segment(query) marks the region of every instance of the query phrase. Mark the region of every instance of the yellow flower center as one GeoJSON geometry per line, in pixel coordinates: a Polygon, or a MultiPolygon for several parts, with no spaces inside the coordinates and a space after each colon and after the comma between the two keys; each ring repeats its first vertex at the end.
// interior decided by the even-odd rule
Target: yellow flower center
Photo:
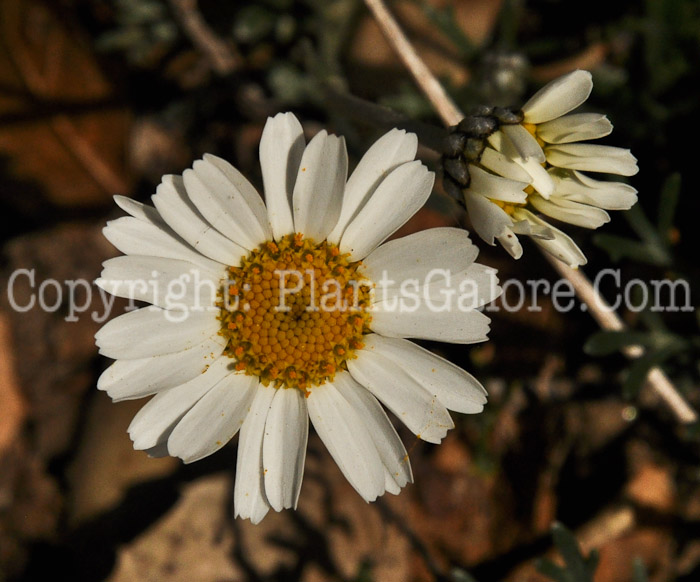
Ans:
{"type": "Polygon", "coordinates": [[[228,341],[224,353],[236,360],[236,369],[259,377],[264,385],[287,388],[297,388],[307,393],[309,388],[332,380],[339,369],[345,369],[347,360],[355,357],[355,351],[363,347],[363,335],[369,332],[370,282],[360,273],[361,262],[350,262],[347,254],[341,254],[337,246],[327,242],[317,243],[299,234],[291,234],[276,242],[268,241],[253,251],[241,261],[241,267],[228,267],[228,280],[223,283],[218,304],[220,309],[221,333],[228,341]]]}
{"type": "Polygon", "coordinates": [[[538,136],[537,131],[537,124],[527,123],[523,122],[521,125],[536,139],[541,148],[545,148],[545,142],[538,136]]]}

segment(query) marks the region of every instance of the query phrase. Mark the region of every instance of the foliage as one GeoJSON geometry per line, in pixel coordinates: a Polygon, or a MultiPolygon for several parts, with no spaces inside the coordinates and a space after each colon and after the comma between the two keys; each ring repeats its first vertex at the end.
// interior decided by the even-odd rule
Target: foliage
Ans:
{"type": "Polygon", "coordinates": [[[564,565],[560,566],[546,558],[539,561],[538,570],[555,582],[593,582],[595,571],[598,564],[599,557],[596,550],[591,551],[588,556],[583,556],[573,533],[560,523],[555,523],[552,527],[552,534],[554,542],[564,561],[564,565]]]}

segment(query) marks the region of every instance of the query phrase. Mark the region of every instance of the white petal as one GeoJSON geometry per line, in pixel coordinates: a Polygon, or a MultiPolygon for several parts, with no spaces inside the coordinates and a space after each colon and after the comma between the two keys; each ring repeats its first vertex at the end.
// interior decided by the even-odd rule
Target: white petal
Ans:
{"type": "Polygon", "coordinates": [[[147,450],[166,442],[179,420],[217,383],[232,372],[232,360],[225,355],[218,359],[203,373],[199,374],[191,380],[183,384],[156,394],[148,403],[141,408],[129,425],[128,432],[136,450],[147,450]]]}
{"type": "Polygon", "coordinates": [[[383,244],[367,256],[363,261],[363,273],[376,285],[381,288],[399,287],[404,280],[411,279],[423,282],[429,274],[438,268],[454,273],[460,272],[468,268],[473,262],[478,254],[478,248],[470,241],[468,232],[463,229],[448,227],[438,227],[424,230],[383,244]]]}
{"type": "Polygon", "coordinates": [[[180,352],[146,358],[116,361],[102,373],[97,382],[97,388],[106,392],[115,401],[141,398],[183,384],[203,373],[221,356],[226,340],[217,333],[202,343],[180,352]]]}
{"type": "Polygon", "coordinates": [[[588,71],[576,70],[550,82],[533,95],[522,108],[525,118],[525,122],[535,124],[546,122],[557,118],[568,113],[586,101],[593,88],[592,76],[588,71]]]}
{"type": "Polygon", "coordinates": [[[450,416],[445,407],[438,398],[430,394],[408,373],[404,367],[371,350],[358,350],[356,358],[347,361],[348,369],[357,382],[364,386],[403,422],[418,438],[433,443],[439,443],[454,425],[450,416]]]}
{"type": "Polygon", "coordinates": [[[263,442],[266,420],[271,402],[277,390],[270,386],[266,387],[259,383],[249,412],[244,421],[239,438],[234,493],[234,512],[237,517],[248,518],[255,524],[260,522],[269,510],[269,504],[264,492],[263,459],[263,442]]]}
{"type": "Polygon", "coordinates": [[[318,242],[323,241],[336,224],[341,210],[344,189],[347,176],[348,158],[344,139],[329,134],[322,130],[310,142],[304,151],[293,192],[293,211],[295,231],[318,242]]]}
{"type": "Polygon", "coordinates": [[[159,225],[165,225],[165,222],[155,208],[121,195],[115,195],[113,198],[116,204],[123,210],[133,217],[141,221],[159,225]]]}
{"type": "Polygon", "coordinates": [[[516,203],[523,203],[528,199],[524,189],[528,186],[528,182],[522,182],[506,178],[489,173],[474,165],[470,165],[469,168],[471,179],[469,190],[474,193],[493,199],[516,203]]]}
{"type": "Polygon", "coordinates": [[[554,191],[555,187],[554,183],[550,175],[541,164],[532,159],[525,161],[518,159],[513,160],[526,170],[531,177],[531,186],[545,198],[549,198],[554,191]]]}
{"type": "Polygon", "coordinates": [[[490,147],[486,147],[481,155],[480,164],[487,169],[499,175],[509,179],[528,184],[531,182],[532,178],[522,167],[500,152],[490,147]]]}
{"type": "Polygon", "coordinates": [[[507,137],[511,142],[516,152],[518,157],[524,161],[532,160],[539,163],[543,163],[545,159],[544,153],[542,149],[534,136],[521,125],[503,125],[500,129],[507,137]]]}
{"type": "Polygon", "coordinates": [[[347,480],[366,501],[371,502],[384,492],[384,465],[360,415],[330,382],[312,389],[307,400],[309,415],[316,431],[347,480]]]}
{"type": "MultiPolygon", "coordinates": [[[[201,167],[204,173],[202,177],[210,175],[208,165],[214,167],[223,174],[228,182],[228,188],[232,187],[242,196],[245,201],[246,205],[254,215],[256,219],[256,226],[259,226],[263,232],[264,240],[269,240],[271,236],[271,232],[267,218],[267,211],[265,203],[259,192],[244,175],[229,162],[217,156],[208,153],[203,155],[203,163],[194,162],[201,167]]],[[[200,171],[195,168],[196,172],[200,171]]]]}
{"type": "Polygon", "coordinates": [[[383,180],[369,200],[347,227],[341,239],[339,247],[342,253],[350,253],[350,260],[361,260],[405,223],[425,204],[431,192],[435,176],[418,160],[402,165],[395,169],[383,180]]]}
{"type": "Polygon", "coordinates": [[[463,369],[406,339],[389,338],[375,334],[369,334],[364,337],[365,350],[373,350],[402,368],[430,394],[436,397],[448,409],[463,413],[480,413],[487,401],[487,393],[481,383],[463,369]]]}
{"type": "Polygon", "coordinates": [[[178,176],[165,176],[152,199],[161,216],[173,230],[195,249],[204,255],[218,262],[232,266],[238,266],[242,256],[247,254],[246,249],[223,235],[211,226],[201,215],[187,195],[182,178],[178,176]]]}
{"type": "Polygon", "coordinates": [[[145,301],[166,309],[181,309],[190,307],[194,309],[205,309],[215,304],[218,291],[225,274],[223,269],[219,272],[208,270],[186,261],[146,256],[130,255],[112,258],[104,262],[101,277],[94,283],[115,296],[145,301]]]}
{"type": "Polygon", "coordinates": [[[552,218],[575,225],[586,228],[595,229],[610,221],[610,217],[607,212],[599,208],[560,198],[553,197],[551,201],[545,200],[539,196],[532,196],[530,199],[531,204],[542,213],[552,218]]]}
{"type": "Polygon", "coordinates": [[[631,208],[637,201],[637,190],[628,184],[615,181],[604,181],[596,180],[576,171],[566,171],[561,170],[551,172],[556,183],[556,194],[569,200],[597,206],[609,210],[625,210],[631,208]]]}
{"type": "Polygon", "coordinates": [[[616,147],[591,144],[565,144],[561,145],[551,146],[546,147],[547,161],[554,166],[567,169],[600,172],[629,176],[635,175],[638,171],[637,160],[629,150],[616,147]]]}
{"type": "Polygon", "coordinates": [[[234,167],[219,158],[208,155],[203,159],[195,162],[192,169],[186,170],[183,174],[184,183],[188,194],[199,211],[211,225],[241,246],[249,250],[253,250],[272,236],[263,202],[256,190],[234,167]]]}
{"type": "Polygon", "coordinates": [[[515,224],[513,229],[508,228],[500,235],[496,237],[496,238],[505,250],[516,260],[522,257],[523,251],[522,246],[518,238],[515,234],[515,224]]]}
{"type": "Polygon", "coordinates": [[[448,303],[436,301],[429,303],[420,295],[414,298],[405,296],[374,303],[371,308],[372,319],[371,324],[372,331],[391,337],[398,337],[424,339],[464,344],[486,341],[489,330],[490,319],[480,312],[472,310],[473,297],[467,297],[465,309],[460,309],[457,303],[458,299],[453,297],[448,303]]]}
{"type": "MultiPolygon", "coordinates": [[[[489,136],[488,141],[496,151],[502,154],[513,162],[517,164],[527,173],[529,177],[527,181],[546,198],[554,191],[554,183],[542,164],[545,160],[545,155],[523,159],[511,140],[506,137],[504,133],[499,131],[494,133],[489,136]]],[[[529,134],[524,128],[520,128],[524,131],[529,134]]]]}
{"type": "Polygon", "coordinates": [[[465,192],[465,201],[467,210],[472,226],[482,239],[490,245],[494,245],[494,239],[503,234],[513,225],[513,220],[504,210],[482,195],[472,192],[469,188],[465,192]]]}
{"type": "Polygon", "coordinates": [[[576,268],[587,263],[585,256],[579,248],[570,237],[560,230],[552,226],[532,213],[524,209],[517,209],[515,214],[519,220],[527,220],[535,224],[546,227],[551,230],[554,238],[550,240],[539,238],[532,238],[536,243],[550,254],[566,263],[572,268],[576,268]]]}
{"type": "Polygon", "coordinates": [[[551,227],[532,223],[527,220],[520,220],[513,225],[513,232],[517,234],[549,240],[554,238],[551,227]]]}
{"type": "Polygon", "coordinates": [[[109,222],[102,231],[105,237],[121,252],[128,255],[143,255],[184,260],[200,265],[208,269],[214,269],[219,268],[221,264],[207,258],[182,242],[165,224],[161,226],[132,217],[123,217],[109,222]]]}
{"type": "Polygon", "coordinates": [[[218,332],[221,324],[217,319],[218,309],[213,312],[208,310],[198,311],[178,310],[168,311],[151,306],[120,315],[107,323],[96,333],[95,338],[100,354],[115,359],[135,359],[183,351],[203,342],[218,332]]]}
{"type": "MultiPolygon", "coordinates": [[[[396,481],[394,477],[388,469],[384,467],[385,482],[384,485],[385,491],[393,495],[398,495],[401,491],[401,487],[396,481]]],[[[407,459],[408,462],[408,456],[407,459]]]]}
{"type": "Polygon", "coordinates": [[[247,414],[258,385],[258,378],[241,372],[236,372],[228,375],[209,390],[182,418],[172,432],[168,440],[168,450],[171,455],[179,457],[186,463],[190,463],[210,455],[229,442],[239,430],[247,414]]]}
{"type": "Polygon", "coordinates": [[[415,134],[408,133],[404,130],[392,129],[378,140],[367,150],[348,180],[345,190],[340,217],[332,232],[328,236],[328,240],[337,245],[346,227],[373,194],[383,179],[392,171],[399,166],[414,159],[417,151],[418,140],[415,134]]]}
{"type": "Polygon", "coordinates": [[[337,375],[333,383],[341,394],[362,419],[385,467],[389,473],[394,484],[403,487],[413,480],[408,454],[395,429],[384,410],[373,395],[355,381],[351,374],[344,372],[337,375]]]}
{"type": "MultiPolygon", "coordinates": [[[[492,301],[500,295],[502,290],[498,285],[497,270],[490,267],[475,263],[460,272],[450,272],[443,280],[435,277],[420,288],[420,292],[426,301],[430,301],[435,306],[449,305],[450,297],[459,299],[461,307],[465,309],[469,308],[476,309],[492,301]]],[[[394,290],[391,290],[384,295],[390,300],[394,290]]],[[[398,296],[402,293],[393,293],[398,296]]]]}
{"type": "Polygon", "coordinates": [[[594,113],[577,113],[563,116],[537,126],[537,136],[546,142],[555,144],[568,143],[601,138],[610,134],[613,128],[610,122],[605,115],[594,113]]]}
{"type": "Polygon", "coordinates": [[[273,398],[265,424],[265,433],[263,443],[263,467],[265,494],[271,507],[277,511],[287,508],[296,508],[302,482],[308,435],[308,414],[304,395],[300,390],[279,388],[273,398]]]}
{"type": "Polygon", "coordinates": [[[291,207],[293,190],[305,146],[303,129],[297,118],[291,113],[279,113],[273,118],[269,118],[263,130],[259,148],[260,160],[268,217],[274,238],[278,240],[285,235],[294,233],[294,224],[291,207]]]}

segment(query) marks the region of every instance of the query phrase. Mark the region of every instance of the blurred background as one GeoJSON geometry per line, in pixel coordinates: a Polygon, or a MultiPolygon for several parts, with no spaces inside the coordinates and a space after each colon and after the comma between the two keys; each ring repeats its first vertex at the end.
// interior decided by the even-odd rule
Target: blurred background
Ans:
{"type": "MultiPolygon", "coordinates": [[[[346,136],[352,163],[384,130],[336,95],[349,93],[439,128],[440,122],[382,37],[360,0],[0,0],[0,529],[0,581],[64,580],[381,582],[400,581],[693,581],[700,575],[700,430],[682,425],[642,384],[649,367],[661,364],[681,392],[698,408],[700,331],[692,297],[679,293],[676,311],[620,310],[631,331],[621,334],[601,334],[587,312],[557,312],[548,296],[526,294],[522,310],[493,312],[491,341],[475,347],[424,344],[475,374],[490,391],[490,405],[478,416],[454,415],[456,426],[439,447],[425,443],[399,427],[413,464],[416,483],[369,506],[349,487],[316,436],[311,438],[299,511],[269,514],[259,526],[233,519],[231,505],[236,443],[191,466],[134,452],[125,429],[143,401],[114,404],[94,387],[108,361],[98,356],[92,337],[106,317],[103,297],[87,284],[99,275],[102,261],[118,254],[100,234],[105,221],[121,215],[111,198],[118,193],[147,202],[164,173],[180,173],[206,151],[225,157],[260,186],[257,146],[266,116],[292,109],[310,137],[322,127],[346,136]],[[647,355],[632,364],[618,353],[628,343],[646,346],[647,355]]],[[[595,89],[585,108],[606,113],[616,127],[608,144],[632,148],[642,170],[630,181],[639,191],[639,204],[595,233],[567,227],[590,259],[584,270],[592,279],[604,268],[620,269],[620,287],[607,278],[602,290],[612,302],[630,281],[679,280],[694,290],[699,277],[697,155],[700,132],[700,3],[695,0],[602,1],[526,0],[399,0],[390,4],[415,46],[464,110],[480,103],[518,105],[544,83],[576,67],[593,71],[595,89]]],[[[520,262],[478,240],[481,262],[498,268],[500,279],[556,281],[555,273],[528,240],[520,262]]],[[[430,202],[399,234],[439,225],[470,225],[461,207],[437,188],[430,202]]],[[[418,155],[437,171],[439,154],[423,146],[418,155]]]]}

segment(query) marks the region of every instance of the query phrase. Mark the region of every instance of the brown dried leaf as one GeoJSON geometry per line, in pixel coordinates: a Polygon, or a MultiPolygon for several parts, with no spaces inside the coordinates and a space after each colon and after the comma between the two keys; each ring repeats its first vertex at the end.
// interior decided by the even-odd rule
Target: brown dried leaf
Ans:
{"type": "Polygon", "coordinates": [[[79,32],[71,28],[58,18],[46,4],[37,0],[8,0],[0,4],[0,117],[5,123],[0,124],[0,155],[9,157],[11,170],[18,179],[38,182],[51,202],[61,205],[90,205],[103,203],[114,193],[126,194],[129,188],[124,161],[125,145],[129,124],[129,113],[108,103],[113,97],[113,88],[101,71],[91,51],[83,41],[79,32]]]}

